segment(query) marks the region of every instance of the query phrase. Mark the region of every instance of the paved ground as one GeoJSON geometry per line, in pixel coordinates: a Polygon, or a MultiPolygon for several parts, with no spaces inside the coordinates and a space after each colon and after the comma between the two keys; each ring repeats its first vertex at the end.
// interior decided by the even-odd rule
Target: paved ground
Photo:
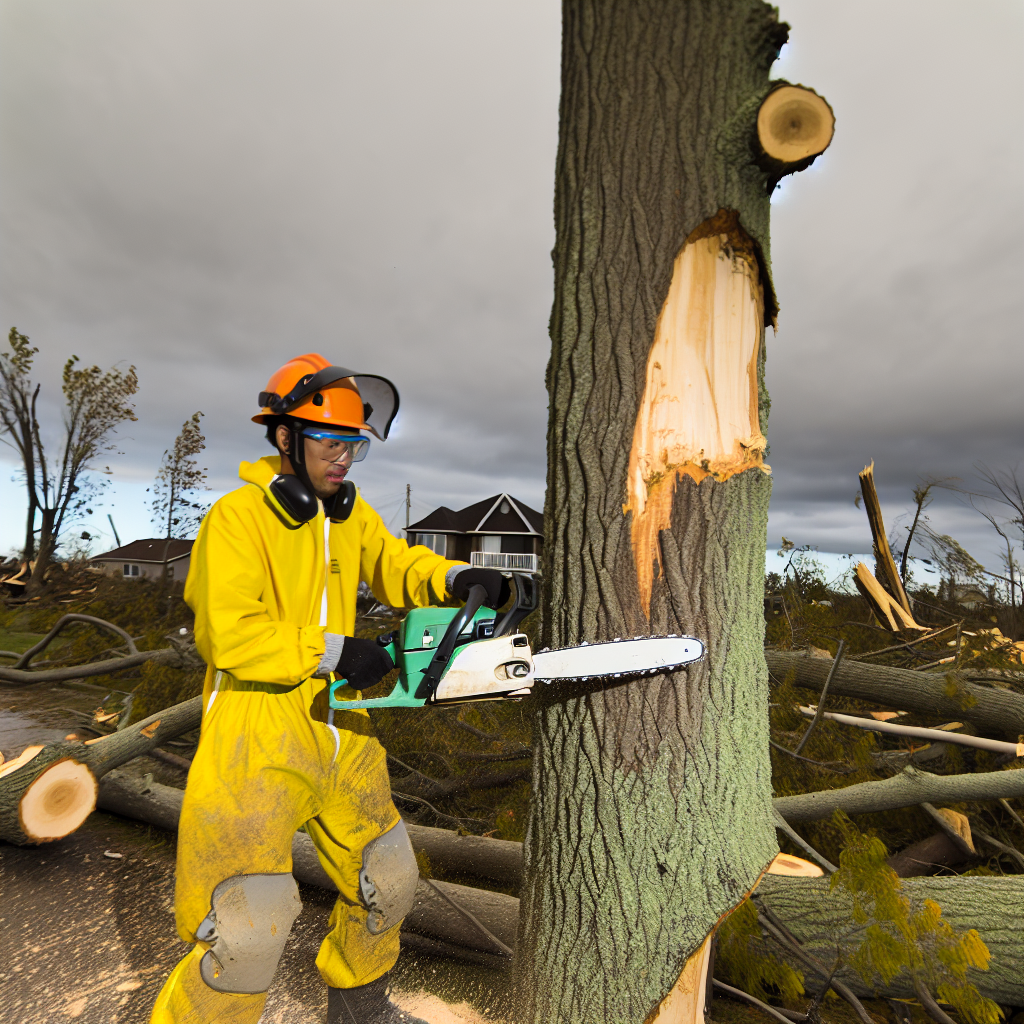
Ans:
{"type": "MultiPolygon", "coordinates": [[[[18,847],[0,842],[0,1024],[144,1024],[163,980],[188,947],[177,939],[173,917],[175,836],[135,822],[96,811],[78,831],[64,840],[38,847],[18,847]]],[[[501,1021],[500,1008],[507,1003],[508,978],[492,970],[404,952],[396,969],[397,1002],[434,1024],[481,1024],[501,1021]]],[[[263,1024],[321,1024],[325,1017],[326,991],[313,964],[333,901],[324,890],[299,885],[304,906],[291,935],[262,1020],[263,1024]]],[[[94,710],[104,693],[54,688],[0,691],[0,750],[9,758],[31,743],[61,739],[75,728],[74,712],[94,710]]],[[[184,785],[179,770],[147,758],[133,762],[130,770],[168,784],[184,785]]]]}
{"type": "MultiPolygon", "coordinates": [[[[143,1024],[165,976],[188,947],[175,936],[172,910],[174,842],[166,833],[98,812],[73,836],[45,847],[0,847],[0,1024],[50,1024],[73,1020],[81,1024],[143,1024]]],[[[485,969],[451,964],[439,959],[405,954],[397,972],[404,1004],[430,1012],[430,1021],[497,1021],[488,1011],[500,1004],[504,988],[503,978],[485,969]],[[426,998],[425,992],[442,993],[458,1012],[426,998]],[[467,999],[485,1013],[471,1012],[467,999]]],[[[266,1024],[314,1024],[323,1020],[327,995],[313,963],[333,901],[323,890],[301,886],[304,907],[287,946],[263,1019],[266,1024]]]]}

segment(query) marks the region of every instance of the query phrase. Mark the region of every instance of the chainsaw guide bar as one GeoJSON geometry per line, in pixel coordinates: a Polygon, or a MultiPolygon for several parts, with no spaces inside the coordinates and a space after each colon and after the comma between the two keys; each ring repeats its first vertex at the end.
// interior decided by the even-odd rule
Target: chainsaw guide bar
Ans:
{"type": "Polygon", "coordinates": [[[701,659],[705,651],[703,643],[692,636],[656,636],[616,640],[576,646],[562,649],[541,651],[533,656],[533,678],[548,683],[556,681],[582,681],[600,678],[614,678],[660,673],[679,668],[701,659]]]}

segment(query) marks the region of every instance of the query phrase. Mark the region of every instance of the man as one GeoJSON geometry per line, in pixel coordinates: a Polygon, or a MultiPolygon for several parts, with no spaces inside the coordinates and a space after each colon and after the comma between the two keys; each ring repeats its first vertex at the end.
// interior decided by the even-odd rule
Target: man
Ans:
{"type": "Polygon", "coordinates": [[[328,707],[328,681],[344,677],[352,693],[377,684],[394,665],[375,641],[353,637],[358,581],[366,580],[379,600],[396,607],[436,604],[449,595],[463,600],[473,582],[484,585],[495,608],[508,597],[508,585],[495,570],[472,569],[395,538],[346,478],[352,463],[365,457],[372,435],[384,440],[398,406],[398,393],[387,379],[336,368],[318,354],[292,359],[271,378],[253,421],[263,424],[279,455],[239,466],[244,486],[217,501],[206,517],[193,550],[185,597],[195,614],[195,642],[207,665],[201,738],[189,775],[179,826],[175,908],[178,933],[195,946],[174,968],[155,1004],[150,1024],[256,1024],[291,927],[301,906],[291,870],[292,835],[304,824],[339,895],[316,962],[328,989],[328,1024],[418,1024],[389,1000],[386,979],[398,956],[400,922],[410,908],[418,874],[409,839],[391,798],[385,757],[365,710],[333,711],[328,707]]]}

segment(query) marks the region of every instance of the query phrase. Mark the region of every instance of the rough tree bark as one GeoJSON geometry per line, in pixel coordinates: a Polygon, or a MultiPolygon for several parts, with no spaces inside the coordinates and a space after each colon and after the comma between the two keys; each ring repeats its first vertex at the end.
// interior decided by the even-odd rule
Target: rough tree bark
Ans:
{"type": "MultiPolygon", "coordinates": [[[[930,898],[941,906],[943,918],[960,930],[976,929],[992,955],[988,971],[968,970],[968,978],[986,996],[1006,1006],[1024,1006],[1024,975],[1022,971],[1019,912],[1024,891],[1024,877],[1008,876],[1003,878],[977,877],[916,878],[903,880],[902,891],[916,904],[930,898]]],[[[829,893],[829,879],[792,879],[767,875],[757,890],[757,897],[773,910],[808,951],[831,966],[840,950],[848,962],[849,953],[863,940],[863,929],[853,922],[852,901],[842,890],[829,893]]],[[[900,998],[914,998],[912,979],[901,974],[880,989],[883,996],[900,998]]],[[[836,975],[858,995],[871,997],[875,992],[845,966],[836,975]]],[[[781,947],[774,943],[770,948],[774,955],[787,958],[781,947]]],[[[793,961],[793,966],[806,971],[802,964],[793,961]]]]}
{"type": "MultiPolygon", "coordinates": [[[[555,297],[551,323],[544,627],[549,646],[654,633],[691,633],[707,643],[707,659],[688,670],[605,687],[549,686],[534,698],[534,775],[521,914],[517,1001],[522,1020],[630,1024],[697,1020],[702,1013],[707,941],[718,920],[742,899],[777,852],[771,802],[762,599],[769,475],[763,460],[768,399],[763,386],[764,326],[777,312],[768,269],[769,173],[757,160],[774,147],[758,144],[758,110],[772,89],[767,73],[788,33],[772,8],[757,0],[564,0],[561,130],[556,183],[555,297]]],[[[765,131],[796,137],[807,132],[796,105],[791,116],[765,118],[765,131]]],[[[831,137],[831,112],[821,103],[815,128],[821,149],[831,137]]]]}
{"type": "MultiPolygon", "coordinates": [[[[883,665],[873,665],[846,659],[839,665],[830,685],[830,694],[876,702],[880,705],[931,716],[939,720],[959,720],[973,723],[980,731],[1014,740],[1024,731],[1024,697],[1011,691],[961,682],[953,689],[943,675],[914,671],[883,665]]],[[[801,652],[767,650],[765,654],[769,670],[780,682],[791,674],[794,685],[820,694],[831,665],[830,660],[811,657],[801,652]]]]}

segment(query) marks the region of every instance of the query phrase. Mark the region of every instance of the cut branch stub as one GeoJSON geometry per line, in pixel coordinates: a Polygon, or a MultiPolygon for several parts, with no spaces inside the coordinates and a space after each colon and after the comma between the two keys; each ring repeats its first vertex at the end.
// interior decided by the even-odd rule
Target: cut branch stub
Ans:
{"type": "Polygon", "coordinates": [[[769,173],[769,192],[782,176],[807,168],[827,147],[833,139],[835,121],[833,111],[828,103],[811,89],[783,83],[771,91],[759,108],[757,120],[756,147],[758,164],[769,173]]]}
{"type": "Polygon", "coordinates": [[[722,210],[691,233],[676,258],[669,291],[658,320],[653,344],[648,355],[644,392],[635,424],[629,461],[627,510],[632,512],[632,543],[644,613],[648,615],[656,561],[660,563],[659,532],[669,528],[676,479],[687,474],[699,483],[710,475],[721,481],[750,468],[769,470],[762,462],[766,441],[760,430],[758,407],[758,364],[764,324],[764,298],[756,247],[733,211],[722,210]]]}

